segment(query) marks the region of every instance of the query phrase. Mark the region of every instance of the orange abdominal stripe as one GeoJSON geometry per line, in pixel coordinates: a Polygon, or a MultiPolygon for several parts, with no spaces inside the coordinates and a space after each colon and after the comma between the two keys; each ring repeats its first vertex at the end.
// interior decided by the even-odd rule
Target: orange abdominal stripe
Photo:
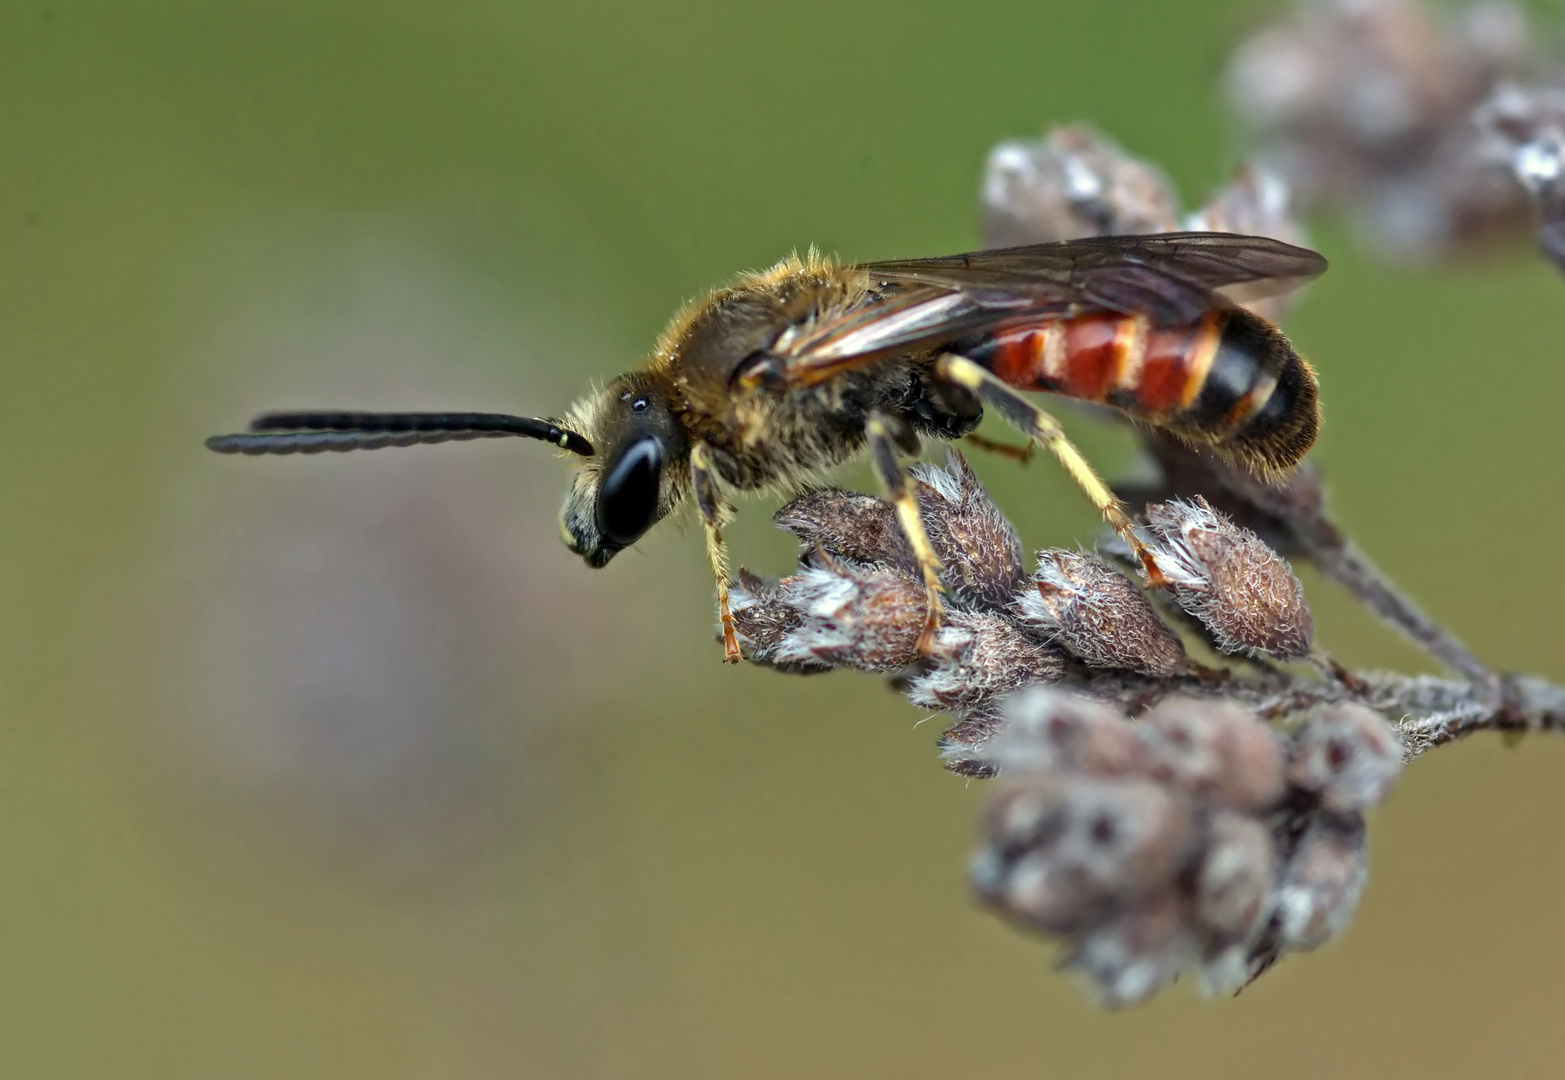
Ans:
{"type": "Polygon", "coordinates": [[[1147,422],[1211,442],[1224,442],[1253,418],[1274,423],[1296,404],[1314,410],[1313,394],[1303,397],[1291,391],[1299,376],[1312,380],[1303,364],[1269,324],[1238,309],[1218,309],[1188,326],[1154,327],[1142,316],[1103,313],[1015,324],[993,334],[963,351],[1011,386],[1111,405],[1147,422]],[[1287,381],[1291,390],[1281,399],[1273,400],[1280,383],[1287,381]]]}

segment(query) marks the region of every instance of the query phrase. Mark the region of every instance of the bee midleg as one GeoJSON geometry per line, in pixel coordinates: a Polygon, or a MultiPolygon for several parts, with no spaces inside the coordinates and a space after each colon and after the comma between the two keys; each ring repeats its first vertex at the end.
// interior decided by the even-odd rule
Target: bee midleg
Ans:
{"type": "Polygon", "coordinates": [[[729,509],[722,499],[713,465],[711,449],[707,444],[698,442],[692,448],[690,459],[693,492],[703,525],[708,558],[716,581],[718,600],[718,610],[724,649],[724,663],[737,663],[741,657],[729,599],[730,577],[726,549],[720,531],[729,509]]]}
{"type": "Polygon", "coordinates": [[[982,403],[993,408],[1011,424],[1047,449],[1056,457],[1118,535],[1129,545],[1144,567],[1150,584],[1156,587],[1163,585],[1165,580],[1152,553],[1135,533],[1133,525],[1119,500],[1065,435],[1058,422],[992,373],[975,362],[953,354],[944,354],[935,363],[936,374],[974,393],[982,403]]]}
{"type": "Polygon", "coordinates": [[[939,574],[943,567],[924,527],[918,507],[898,458],[899,448],[911,453],[917,452],[917,438],[904,420],[878,411],[872,411],[868,416],[865,429],[873,467],[895,509],[900,526],[921,569],[926,591],[926,619],[917,647],[920,654],[931,655],[935,648],[935,637],[943,612],[939,574]]]}

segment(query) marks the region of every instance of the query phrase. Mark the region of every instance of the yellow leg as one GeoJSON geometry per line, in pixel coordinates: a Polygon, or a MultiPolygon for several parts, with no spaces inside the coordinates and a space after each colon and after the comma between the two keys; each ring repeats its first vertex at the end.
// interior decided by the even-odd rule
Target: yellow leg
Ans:
{"type": "Polygon", "coordinates": [[[704,529],[707,553],[717,587],[719,616],[724,648],[724,663],[737,663],[741,657],[734,626],[729,597],[730,579],[726,550],[721,533],[725,509],[712,465],[710,448],[705,443],[696,443],[691,454],[692,487],[704,529]]]}
{"type": "Polygon", "coordinates": [[[1118,535],[1129,545],[1144,567],[1152,586],[1164,585],[1164,578],[1152,553],[1135,534],[1134,527],[1117,498],[1065,435],[1057,421],[983,367],[963,357],[947,354],[936,361],[935,372],[938,377],[969,390],[985,405],[993,408],[1016,428],[1046,448],[1056,457],[1118,535]]]}
{"type": "Polygon", "coordinates": [[[903,426],[879,413],[871,413],[865,425],[872,464],[895,509],[901,528],[920,567],[926,589],[926,620],[917,648],[922,655],[931,655],[935,648],[935,637],[943,612],[939,574],[942,566],[924,527],[916,501],[908,487],[906,476],[897,458],[898,443],[905,444],[912,436],[903,426]]]}

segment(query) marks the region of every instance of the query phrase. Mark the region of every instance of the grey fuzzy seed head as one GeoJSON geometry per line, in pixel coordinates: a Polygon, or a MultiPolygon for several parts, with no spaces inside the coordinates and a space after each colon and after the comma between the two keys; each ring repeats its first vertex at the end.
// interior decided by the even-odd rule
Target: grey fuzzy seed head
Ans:
{"type": "Polygon", "coordinates": [[[1288,950],[1315,948],[1342,930],[1351,916],[1365,877],[1362,816],[1331,812],[1315,794],[1288,784],[1288,740],[1248,709],[1220,700],[1172,696],[1133,722],[1117,709],[1055,687],[1039,687],[1004,699],[999,730],[974,754],[1003,784],[987,816],[971,879],[979,899],[1019,922],[1066,939],[1070,966],[1106,1005],[1139,1002],[1188,968],[1208,993],[1236,992],[1288,950]]]}
{"type": "Polygon", "coordinates": [[[1171,183],[1157,167],[1128,154],[1112,140],[1085,124],[1053,128],[1040,140],[1015,140],[999,144],[988,157],[982,189],[983,228],[988,246],[999,247],[1117,233],[1135,234],[1167,231],[1178,227],[1178,201],[1171,183]]]}
{"type": "Polygon", "coordinates": [[[973,884],[983,899],[1015,918],[1056,933],[1074,933],[1098,926],[1120,908],[1171,888],[1198,837],[1194,809],[1179,794],[1139,778],[1104,780],[1058,775],[1030,776],[1012,780],[995,800],[985,818],[985,853],[974,863],[973,884]]]}
{"type": "Polygon", "coordinates": [[[771,655],[779,663],[819,663],[876,672],[897,671],[920,660],[917,644],[927,609],[923,584],[898,571],[841,564],[828,568],[808,568],[780,583],[779,599],[802,614],[799,626],[783,635],[771,655]]]}

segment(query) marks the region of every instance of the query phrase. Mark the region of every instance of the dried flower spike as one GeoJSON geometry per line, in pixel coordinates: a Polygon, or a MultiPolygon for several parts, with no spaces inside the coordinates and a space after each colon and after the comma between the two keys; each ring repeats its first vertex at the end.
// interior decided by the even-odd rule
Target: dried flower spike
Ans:
{"type": "Polygon", "coordinates": [[[1285,560],[1254,534],[1215,511],[1202,496],[1148,506],[1147,519],[1155,538],[1153,549],[1175,601],[1208,629],[1219,651],[1288,659],[1309,654],[1314,623],[1300,584],[1285,560]]]}
{"type": "Polygon", "coordinates": [[[1138,587],[1098,556],[1056,550],[1041,551],[1031,585],[1018,593],[1014,601],[1023,624],[1047,636],[1091,667],[1130,670],[1153,676],[1170,676],[1188,670],[1188,661],[1181,640],[1166,626],[1138,587]]]}
{"type": "MultiPolygon", "coordinates": [[[[1027,926],[1065,938],[1066,964],[1110,1007],[1139,1002],[1186,970],[1210,993],[1236,992],[1288,951],[1317,947],[1343,928],[1355,908],[1366,874],[1363,810],[1383,799],[1399,772],[1404,750],[1384,715],[1396,715],[1409,745],[1425,749],[1481,728],[1565,729],[1565,690],[1537,680],[1507,679],[1503,709],[1492,703],[1486,684],[1384,675],[1356,675],[1350,691],[1375,707],[1342,700],[1349,686],[1305,672],[1162,673],[1135,637],[1158,633],[1156,616],[1130,581],[1091,556],[1048,551],[1036,579],[1002,607],[992,602],[1023,575],[1016,536],[961,461],[923,471],[919,495],[957,581],[932,657],[916,651],[925,616],[923,584],[906,563],[891,509],[878,500],[835,490],[805,495],[778,516],[805,544],[798,572],[773,586],[742,572],[734,590],[736,622],[752,659],[788,670],[811,671],[842,667],[894,672],[913,701],[953,715],[941,745],[947,767],[966,776],[1002,778],[970,870],[974,890],[991,907],[1027,926]],[[1118,606],[1116,618],[1082,618],[1107,596],[1118,606]]],[[[1150,528],[1175,593],[1223,641],[1292,654],[1308,646],[1308,613],[1290,569],[1255,535],[1232,524],[1192,491],[1193,499],[1149,508],[1150,528]]],[[[1318,489],[1307,484],[1271,500],[1239,501],[1282,540],[1309,552],[1343,541],[1318,511],[1318,489]]]]}

